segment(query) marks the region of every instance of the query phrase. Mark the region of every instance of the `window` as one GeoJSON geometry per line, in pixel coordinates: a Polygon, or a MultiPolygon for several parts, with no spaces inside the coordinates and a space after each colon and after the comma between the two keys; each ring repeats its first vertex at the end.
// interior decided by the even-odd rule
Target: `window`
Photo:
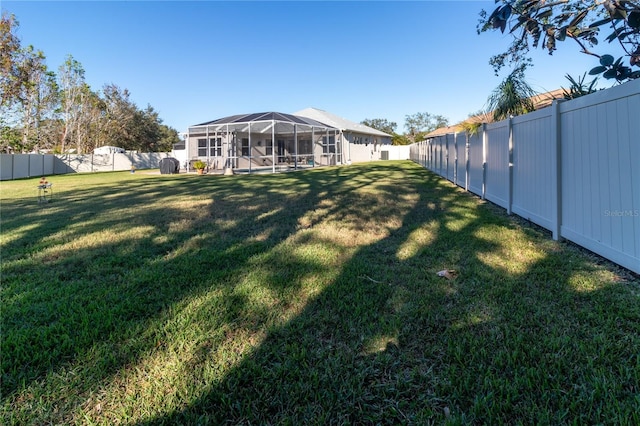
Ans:
{"type": "Polygon", "coordinates": [[[242,138],[241,153],[242,156],[249,156],[249,139],[247,138],[242,138]]]}
{"type": "Polygon", "coordinates": [[[322,138],[323,152],[324,153],[335,153],[336,144],[335,143],[335,138],[334,136],[330,136],[327,142],[327,138],[326,136],[322,138]]]}
{"type": "Polygon", "coordinates": [[[269,139],[265,141],[265,145],[266,151],[265,150],[266,155],[273,155],[273,144],[271,139],[269,139]]]}
{"type": "Polygon", "coordinates": [[[310,140],[301,140],[299,141],[298,142],[298,154],[301,155],[309,155],[313,153],[312,145],[312,141],[310,140]]]}
{"type": "Polygon", "coordinates": [[[279,163],[284,162],[285,150],[285,141],[283,140],[277,140],[277,149],[278,161],[279,163]]]}
{"type": "Polygon", "coordinates": [[[222,155],[222,140],[219,136],[218,138],[213,138],[209,139],[210,149],[210,156],[217,157],[223,156],[222,155]]]}
{"type": "Polygon", "coordinates": [[[206,157],[207,155],[207,139],[198,139],[198,156],[201,157],[206,157]]]}

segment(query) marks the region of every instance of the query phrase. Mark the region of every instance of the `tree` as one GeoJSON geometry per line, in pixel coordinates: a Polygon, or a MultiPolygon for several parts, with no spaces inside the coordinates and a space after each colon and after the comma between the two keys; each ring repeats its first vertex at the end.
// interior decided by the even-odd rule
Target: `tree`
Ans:
{"type": "Polygon", "coordinates": [[[493,113],[493,118],[497,121],[505,119],[511,116],[525,114],[534,110],[532,98],[536,93],[526,82],[524,78],[525,65],[520,65],[511,73],[504,80],[492,93],[487,102],[487,109],[493,113]]]}
{"type": "Polygon", "coordinates": [[[136,113],[134,122],[135,126],[135,139],[134,144],[135,148],[143,152],[158,152],[158,143],[161,137],[160,124],[160,120],[157,112],[149,104],[145,110],[138,110],[136,113]]]}
{"type": "Polygon", "coordinates": [[[65,152],[65,145],[73,141],[75,135],[76,149],[82,145],[81,136],[81,120],[83,112],[87,107],[84,103],[87,99],[85,95],[86,85],[84,76],[85,72],[81,64],[69,54],[63,65],[60,66],[58,75],[61,92],[60,102],[64,128],[61,140],[61,152],[65,152]]]}
{"type": "Polygon", "coordinates": [[[3,13],[0,19],[0,110],[2,131],[0,135],[4,151],[27,152],[36,149],[50,148],[54,145],[58,122],[55,116],[58,99],[58,89],[54,73],[48,70],[43,52],[37,51],[31,45],[23,49],[15,33],[18,23],[14,16],[3,13]]]}
{"type": "Polygon", "coordinates": [[[17,57],[20,51],[20,42],[14,32],[18,25],[18,23],[14,16],[3,12],[0,18],[0,106],[5,107],[12,103],[16,96],[20,86],[17,76],[18,72],[17,65],[17,57]]]}
{"type": "Polygon", "coordinates": [[[0,116],[0,149],[2,153],[11,154],[20,144],[21,138],[21,134],[19,130],[14,127],[8,125],[4,122],[4,118],[0,116]]]}
{"type": "Polygon", "coordinates": [[[114,84],[106,84],[103,88],[103,93],[105,105],[105,113],[104,118],[106,122],[103,128],[105,135],[111,144],[127,149],[135,149],[135,133],[136,121],[141,118],[136,116],[138,109],[136,105],[130,100],[130,92],[126,89],[122,89],[114,84]]]}
{"type": "Polygon", "coordinates": [[[409,145],[413,142],[405,135],[397,134],[393,134],[392,141],[392,145],[409,145]]]}
{"type": "Polygon", "coordinates": [[[433,115],[425,112],[405,116],[405,126],[406,132],[405,136],[411,141],[411,143],[423,140],[425,135],[439,128],[448,126],[448,119],[440,115],[433,115]]]}
{"type": "Polygon", "coordinates": [[[113,144],[129,150],[139,150],[145,152],[169,151],[173,144],[179,142],[177,131],[163,125],[158,113],[150,104],[144,110],[140,110],[130,98],[130,92],[126,89],[122,89],[114,84],[104,85],[103,92],[104,113],[101,119],[103,123],[101,131],[109,142],[113,144]]]}
{"type": "Polygon", "coordinates": [[[570,86],[568,90],[563,87],[563,96],[565,100],[575,99],[582,96],[596,92],[596,88],[597,78],[594,78],[587,86],[586,79],[586,72],[575,80],[570,74],[565,75],[565,78],[570,82],[570,86]]]}
{"type": "Polygon", "coordinates": [[[640,5],[638,1],[618,0],[587,1],[583,0],[561,0],[553,1],[531,0],[500,0],[501,4],[490,14],[482,10],[480,14],[481,18],[477,28],[479,33],[486,31],[499,29],[503,33],[508,28],[513,40],[506,52],[494,56],[489,60],[496,73],[506,64],[531,64],[528,55],[530,47],[536,48],[540,46],[551,54],[556,50],[557,43],[568,39],[574,41],[579,47],[581,52],[598,57],[601,63],[590,71],[591,75],[601,75],[606,79],[613,79],[620,82],[640,77],[640,70],[633,70],[640,65],[640,5]],[[616,41],[621,47],[624,55],[616,60],[612,55],[595,53],[591,49],[595,47],[602,38],[610,43],[616,41]],[[607,27],[612,31],[605,37],[600,34],[600,30],[607,27]],[[624,64],[624,57],[628,57],[628,66],[624,64]]]}
{"type": "Polygon", "coordinates": [[[362,121],[361,120],[361,124],[368,126],[388,134],[393,135],[396,133],[397,123],[388,121],[387,119],[366,119],[362,121]]]}
{"type": "Polygon", "coordinates": [[[45,54],[31,46],[22,48],[15,33],[18,23],[13,15],[2,13],[0,23],[0,149],[4,152],[22,152],[45,148],[63,152],[74,145],[78,153],[88,152],[97,146],[115,144],[127,149],[150,151],[170,150],[173,144],[179,142],[178,132],[163,124],[158,114],[150,105],[141,111],[130,98],[130,92],[113,84],[104,86],[102,94],[92,91],[85,81],[85,72],[81,64],[69,55],[60,67],[58,77],[46,67],[45,54]]]}
{"type": "Polygon", "coordinates": [[[167,152],[173,150],[173,145],[181,142],[179,134],[177,130],[164,124],[159,125],[160,134],[160,138],[158,142],[156,151],[161,152],[167,152]]]}
{"type": "Polygon", "coordinates": [[[22,134],[19,150],[23,152],[41,148],[51,148],[55,143],[51,137],[51,124],[55,122],[55,112],[58,101],[58,89],[54,73],[48,70],[45,61],[45,55],[40,51],[35,51],[31,45],[26,48],[21,49],[16,56],[16,72],[15,77],[18,81],[15,91],[7,102],[7,108],[2,112],[15,118],[22,134]]]}

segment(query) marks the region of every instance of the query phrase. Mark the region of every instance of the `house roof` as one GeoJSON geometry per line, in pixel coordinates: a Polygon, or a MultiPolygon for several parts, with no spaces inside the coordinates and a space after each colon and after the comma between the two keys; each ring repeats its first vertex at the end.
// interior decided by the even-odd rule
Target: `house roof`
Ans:
{"type": "MultiPolygon", "coordinates": [[[[462,122],[455,125],[439,128],[431,132],[426,135],[427,138],[453,133],[460,132],[464,130],[462,123],[468,122],[469,123],[489,123],[493,122],[492,112],[487,112],[479,115],[471,116],[462,122]]],[[[555,89],[555,90],[535,95],[530,98],[536,111],[537,110],[550,106],[555,99],[564,99],[564,89],[555,89]]]]}
{"type": "Polygon", "coordinates": [[[206,122],[195,125],[191,127],[213,125],[249,123],[254,122],[276,121],[294,124],[301,124],[318,127],[333,127],[326,124],[307,117],[304,117],[291,114],[275,112],[261,112],[263,113],[242,114],[229,116],[206,122]]]}
{"type": "Polygon", "coordinates": [[[391,135],[368,126],[345,119],[336,115],[320,109],[310,107],[293,113],[296,115],[310,118],[326,124],[344,131],[348,131],[379,136],[391,137],[391,135]]]}

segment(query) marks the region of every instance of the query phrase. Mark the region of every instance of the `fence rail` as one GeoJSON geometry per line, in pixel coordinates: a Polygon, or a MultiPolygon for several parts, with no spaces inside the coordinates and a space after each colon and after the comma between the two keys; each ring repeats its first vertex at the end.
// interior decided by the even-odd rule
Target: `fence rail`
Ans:
{"type": "Polygon", "coordinates": [[[640,135],[637,130],[640,117],[640,79],[570,101],[554,101],[551,107],[499,122],[485,125],[474,135],[463,132],[437,136],[411,146],[411,160],[476,194],[551,231],[554,239],[566,238],[636,273],[640,273],[640,135]]]}

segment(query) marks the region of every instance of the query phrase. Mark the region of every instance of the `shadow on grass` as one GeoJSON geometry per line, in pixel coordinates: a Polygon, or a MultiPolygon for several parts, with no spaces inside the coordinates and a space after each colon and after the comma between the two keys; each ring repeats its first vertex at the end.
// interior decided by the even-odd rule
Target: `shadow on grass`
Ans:
{"type": "MultiPolygon", "coordinates": [[[[64,211],[87,221],[75,236],[119,226],[122,216],[103,223],[89,221],[92,214],[121,212],[125,204],[137,206],[138,214],[127,213],[126,219],[143,227],[152,225],[149,235],[90,249],[91,256],[48,260],[37,280],[18,282],[37,264],[16,262],[8,268],[9,309],[3,309],[3,330],[24,327],[9,347],[10,359],[3,358],[3,400],[54,373],[67,376],[78,389],[61,410],[71,412],[124,369],[149,357],[181,328],[154,324],[166,320],[165,314],[192,302],[199,305],[192,315],[217,318],[203,323],[207,329],[193,329],[194,357],[183,361],[176,374],[195,374],[235,332],[262,336],[234,359],[234,367],[220,380],[207,382],[203,372],[200,396],[188,403],[171,401],[172,411],[137,424],[346,424],[511,423],[559,423],[580,420],[590,423],[637,417],[639,372],[639,310],[622,285],[607,282],[586,291],[579,283],[603,272],[582,254],[547,240],[545,232],[512,221],[414,164],[386,165],[318,170],[294,175],[296,192],[281,186],[278,175],[202,181],[166,181],[163,186],[164,205],[144,209],[150,195],[131,190],[133,197],[107,189],[91,198],[104,201],[97,207],[84,200],[64,211]],[[281,245],[292,239],[299,243],[341,246],[347,260],[339,263],[323,291],[298,300],[306,279],[332,267],[329,260],[287,256],[281,245]],[[237,287],[251,282],[252,269],[271,303],[261,305],[237,287]],[[324,235],[324,229],[350,222],[346,236],[370,235],[370,241],[335,240],[324,235]],[[187,192],[207,213],[171,207],[171,199],[187,192]],[[104,364],[68,372],[90,355],[104,364]],[[437,270],[455,268],[460,276],[450,281],[436,276],[437,270]],[[284,319],[276,315],[298,303],[284,319]],[[52,285],[60,288],[54,294],[43,291],[52,285]],[[100,263],[100,255],[111,252],[112,256],[100,263]],[[505,261],[522,256],[521,262],[505,261]]],[[[48,231],[38,241],[14,240],[14,254],[21,244],[45,246],[69,225],[57,216],[39,225],[48,231]]]]}
{"type": "MultiPolygon", "coordinates": [[[[57,195],[54,203],[34,209],[29,200],[3,200],[3,231],[11,237],[3,242],[2,377],[3,406],[19,411],[28,418],[68,422],[70,413],[87,398],[86,394],[114,376],[118,371],[143,359],[169,339],[158,329],[171,310],[215,288],[220,295],[206,307],[216,311],[220,328],[237,321],[261,324],[269,312],[253,305],[246,294],[236,291],[238,284],[245,278],[254,258],[270,251],[300,229],[300,218],[318,205],[324,196],[360,172],[355,169],[316,170],[313,175],[263,176],[194,179],[171,177],[161,179],[126,181],[120,185],[79,189],[57,195]],[[22,393],[57,385],[75,390],[71,395],[49,395],[54,402],[34,407],[18,403],[29,399],[22,393]],[[256,318],[245,317],[250,310],[256,318]]],[[[274,276],[273,282],[286,283],[285,293],[294,291],[299,270],[311,275],[319,268],[314,262],[275,258],[272,270],[262,272],[274,276]]],[[[368,184],[372,178],[360,175],[350,186],[352,190],[368,184]]]]}
{"type": "MultiPolygon", "coordinates": [[[[277,186],[278,176],[240,179],[213,178],[197,179],[174,178],[126,182],[122,186],[78,190],[70,194],[61,194],[45,209],[26,209],[24,201],[3,201],[3,232],[10,233],[22,227],[27,229],[3,245],[2,398],[7,401],[19,388],[28,388],[33,381],[42,379],[45,375],[71,368],[92,352],[100,351],[101,364],[89,368],[90,378],[79,374],[72,385],[79,389],[87,389],[143,356],[155,342],[156,336],[144,336],[149,323],[180,301],[214,285],[230,296],[237,278],[244,273],[248,259],[273,247],[295,231],[298,218],[288,213],[285,220],[261,220],[260,216],[270,214],[274,206],[304,212],[304,206],[316,204],[317,200],[313,192],[300,188],[297,193],[271,194],[271,188],[277,186]],[[236,198],[238,194],[245,194],[252,199],[236,198]]],[[[220,307],[229,311],[220,318],[232,317],[243,310],[244,300],[236,295],[220,307]]]]}
{"type": "MultiPolygon", "coordinates": [[[[604,272],[581,253],[548,240],[547,232],[513,222],[489,204],[473,210],[476,199],[444,183],[428,172],[408,168],[404,183],[420,196],[411,211],[402,212],[403,226],[390,232],[388,236],[358,249],[326,290],[309,303],[301,313],[283,326],[271,329],[266,339],[219,383],[187,408],[137,424],[356,424],[505,423],[626,422],[637,423],[640,406],[638,356],[640,314],[636,299],[630,299],[625,285],[597,281],[599,287],[585,290],[577,281],[604,272]],[[512,247],[523,249],[522,264],[504,266],[503,259],[520,255],[503,251],[512,247]],[[437,270],[454,267],[461,274],[452,282],[436,276],[437,270]],[[521,244],[502,243],[509,238],[522,239],[521,244]],[[538,246],[530,253],[526,252],[531,244],[538,246]],[[430,235],[419,235],[426,228],[430,235]]],[[[336,207],[345,215],[352,209],[365,215],[361,221],[369,226],[376,219],[366,207],[354,200],[336,207]]],[[[391,200],[407,195],[396,183],[376,187],[391,200]]]]}

